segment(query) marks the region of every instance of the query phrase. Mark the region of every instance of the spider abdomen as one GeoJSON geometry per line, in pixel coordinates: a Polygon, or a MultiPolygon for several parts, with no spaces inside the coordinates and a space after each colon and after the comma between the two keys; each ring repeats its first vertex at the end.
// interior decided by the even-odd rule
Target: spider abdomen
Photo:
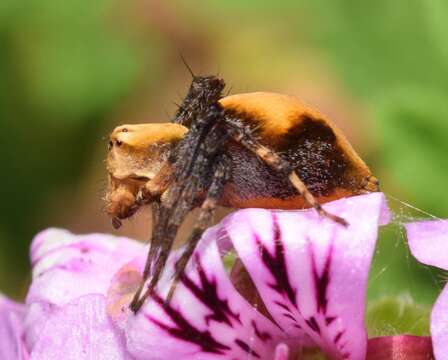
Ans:
{"type": "MultiPolygon", "coordinates": [[[[230,96],[220,100],[226,115],[239,119],[244,126],[248,127],[259,142],[277,152],[283,159],[288,161],[308,188],[321,203],[339,198],[376,190],[377,182],[366,165],[356,153],[340,130],[324,116],[301,102],[292,96],[270,93],[250,93],[230,96]]],[[[222,201],[225,205],[238,208],[255,207],[290,209],[307,207],[306,201],[297,192],[284,175],[272,169],[252,152],[237,144],[230,143],[227,150],[232,160],[231,179],[225,189],[222,201]]]]}

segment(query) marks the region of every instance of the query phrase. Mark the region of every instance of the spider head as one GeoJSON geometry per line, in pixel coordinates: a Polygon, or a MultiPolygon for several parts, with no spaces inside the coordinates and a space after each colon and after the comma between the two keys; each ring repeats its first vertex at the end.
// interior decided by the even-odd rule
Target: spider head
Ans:
{"type": "Polygon", "coordinates": [[[123,125],[115,128],[109,138],[109,143],[107,160],[108,186],[105,198],[107,212],[112,218],[116,227],[120,224],[119,219],[131,217],[141,205],[139,196],[145,189],[145,185],[157,175],[169,156],[171,149],[184,135],[187,129],[181,125],[168,123],[152,124],[123,125]]]}

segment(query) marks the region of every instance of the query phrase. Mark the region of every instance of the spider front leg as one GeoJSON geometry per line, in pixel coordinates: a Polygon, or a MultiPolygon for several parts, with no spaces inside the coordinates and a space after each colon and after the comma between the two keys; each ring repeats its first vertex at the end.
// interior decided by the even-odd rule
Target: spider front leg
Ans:
{"type": "Polygon", "coordinates": [[[252,135],[249,130],[240,124],[237,120],[231,119],[227,119],[228,126],[230,127],[230,132],[233,139],[254,153],[263,161],[268,165],[279,172],[284,173],[297,191],[305,198],[306,202],[322,216],[330,219],[333,221],[346,227],[349,225],[347,221],[341,217],[327,212],[322,207],[289,163],[289,162],[280,157],[277,153],[257,141],[252,135]]]}
{"type": "Polygon", "coordinates": [[[173,181],[168,190],[163,196],[157,222],[153,232],[152,240],[140,286],[130,306],[133,311],[137,312],[146,300],[153,292],[161,276],[166,263],[179,227],[187,215],[195,206],[201,195],[211,186],[204,183],[204,179],[208,179],[216,167],[216,161],[220,159],[221,146],[226,139],[221,127],[215,124],[222,110],[216,106],[209,109],[205,115],[195,118],[195,122],[191,127],[189,131],[175,149],[176,156],[172,158],[175,171],[173,181]],[[151,278],[149,284],[142,296],[140,297],[146,281],[151,274],[151,278]]]}
{"type": "Polygon", "coordinates": [[[157,220],[153,229],[151,243],[145,265],[141,282],[139,287],[130,305],[131,310],[136,314],[152,291],[157,283],[167,259],[174,241],[178,229],[183,219],[190,209],[182,204],[177,207],[177,202],[172,198],[178,196],[178,188],[176,185],[169,189],[166,199],[162,203],[156,214],[157,220]],[[141,296],[145,284],[151,273],[155,262],[155,268],[153,272],[151,280],[145,293],[141,296]]]}
{"type": "MultiPolygon", "coordinates": [[[[167,190],[173,179],[172,164],[166,161],[154,178],[148,181],[140,192],[137,198],[140,202],[140,205],[147,203],[152,203],[152,228],[155,229],[156,224],[158,224],[159,213],[161,208],[160,204],[164,196],[168,194],[167,190]]],[[[143,277],[145,279],[149,276],[150,266],[155,255],[154,249],[158,248],[158,243],[153,231],[150,250],[148,257],[148,261],[146,262],[143,277]]]]}
{"type": "Polygon", "coordinates": [[[178,229],[188,213],[194,208],[194,194],[197,194],[197,183],[193,178],[188,178],[189,182],[183,181],[179,183],[174,182],[162,199],[161,205],[157,215],[157,221],[153,230],[153,234],[151,244],[140,285],[129,307],[136,313],[140,308],[156,286],[163,271],[176,236],[178,229]],[[151,274],[151,279],[147,288],[141,297],[140,296],[143,290],[145,283],[151,274]]]}
{"type": "MultiPolygon", "coordinates": [[[[135,312],[140,308],[143,302],[139,301],[145,283],[149,276],[157,253],[162,247],[163,236],[161,236],[161,228],[163,229],[171,214],[171,210],[174,206],[175,201],[173,200],[174,194],[179,191],[178,186],[175,185],[168,190],[168,188],[172,182],[172,164],[166,162],[153,179],[147,182],[141,191],[138,198],[141,204],[152,202],[152,234],[151,243],[140,284],[129,307],[135,312]]],[[[168,244],[172,244],[178,227],[178,226],[171,226],[172,230],[168,235],[173,240],[166,239],[168,244]]]]}
{"type": "Polygon", "coordinates": [[[228,181],[230,172],[230,165],[226,158],[224,158],[218,165],[213,176],[212,182],[208,190],[206,197],[201,206],[197,221],[186,243],[186,248],[176,263],[175,267],[175,271],[170,289],[165,302],[169,303],[173,296],[177,286],[196,247],[204,232],[210,224],[225,184],[228,181]]]}

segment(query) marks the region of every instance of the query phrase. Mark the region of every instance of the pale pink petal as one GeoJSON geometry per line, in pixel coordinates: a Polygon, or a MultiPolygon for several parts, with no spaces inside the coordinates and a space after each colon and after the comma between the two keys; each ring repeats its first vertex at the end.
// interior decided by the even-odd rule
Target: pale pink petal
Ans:
{"type": "Polygon", "coordinates": [[[430,331],[433,343],[434,349],[434,353],[437,360],[448,360],[448,286],[445,286],[433,307],[431,315],[430,331]]]}
{"type": "Polygon", "coordinates": [[[145,258],[139,257],[126,264],[114,275],[107,293],[107,311],[116,328],[125,331],[127,319],[131,313],[129,306],[140,284],[142,277],[142,270],[144,266],[144,262],[145,258]]]}
{"type": "MultiPolygon", "coordinates": [[[[130,315],[124,328],[127,339],[128,350],[137,359],[183,359],[187,360],[224,359],[273,359],[276,344],[285,337],[281,329],[255,310],[235,290],[222,263],[216,242],[218,226],[207,231],[196,251],[185,277],[178,286],[170,305],[165,305],[163,299],[168,290],[170,277],[173,271],[172,261],[177,255],[172,255],[169,268],[165,271],[156,295],[148,300],[137,315],[130,315]]],[[[116,278],[124,282],[123,286],[115,286],[118,292],[127,287],[133,289],[130,285],[137,277],[132,274],[131,265],[126,265],[122,273],[116,278]]],[[[111,295],[116,306],[112,308],[128,312],[127,306],[119,302],[116,297],[111,295]]],[[[119,315],[116,319],[121,320],[119,315]]]]}
{"type": "Polygon", "coordinates": [[[400,335],[394,336],[381,337],[369,339],[368,344],[367,360],[429,360],[433,359],[431,339],[430,337],[424,337],[405,335],[400,335]]]}
{"type": "Polygon", "coordinates": [[[59,229],[49,229],[37,235],[33,241],[31,248],[31,260],[33,267],[33,280],[27,296],[27,303],[38,302],[47,302],[58,305],[62,305],[80,296],[92,293],[106,294],[111,278],[122,265],[145,251],[142,245],[130,239],[101,234],[75,235],[67,231],[59,229]]]}
{"type": "Polygon", "coordinates": [[[278,345],[277,346],[275,350],[274,360],[288,360],[289,356],[289,348],[286,344],[282,343],[278,345]]]}
{"type": "MultiPolygon", "coordinates": [[[[408,241],[412,254],[421,262],[425,264],[439,267],[448,270],[448,221],[424,221],[420,222],[412,223],[406,225],[408,241]]],[[[448,359],[448,287],[445,287],[432,309],[430,330],[433,343],[434,353],[437,360],[444,360],[448,359]]]]}
{"type": "Polygon", "coordinates": [[[23,339],[27,349],[33,349],[35,343],[38,339],[42,333],[43,328],[46,322],[51,316],[59,307],[50,303],[46,302],[34,302],[27,305],[27,310],[26,315],[24,321],[24,328],[23,339]]]}
{"type": "Polygon", "coordinates": [[[380,192],[341,200],[324,205],[328,211],[343,217],[351,224],[346,228],[320,216],[314,211],[271,211],[259,209],[250,209],[237,212],[225,220],[224,226],[238,254],[252,278],[267,308],[277,323],[291,337],[301,339],[304,333],[308,334],[318,346],[333,358],[365,359],[367,336],[364,323],[365,299],[368,273],[376,241],[378,224],[386,221],[384,196],[380,192]]]}
{"type": "Polygon", "coordinates": [[[42,232],[35,237],[31,246],[31,260],[33,267],[33,280],[28,292],[27,301],[29,308],[25,320],[25,327],[24,340],[28,349],[33,349],[42,332],[46,323],[60,307],[77,299],[82,296],[90,294],[106,294],[112,278],[121,266],[134,257],[145,253],[144,246],[132,240],[103,234],[75,235],[65,230],[55,229],[49,229],[42,232]]]}
{"type": "Polygon", "coordinates": [[[20,304],[10,300],[0,294],[0,359],[5,360],[23,360],[28,359],[28,353],[22,340],[23,324],[26,308],[23,304],[20,304]]]}
{"type": "Polygon", "coordinates": [[[75,300],[63,306],[53,313],[51,317],[46,323],[42,330],[42,334],[37,341],[31,353],[31,359],[36,360],[75,360],[79,359],[114,360],[118,360],[131,359],[125,349],[124,343],[120,336],[114,332],[113,326],[106,313],[105,297],[102,295],[86,295],[75,300]]]}
{"type": "Polygon", "coordinates": [[[413,255],[422,263],[448,270],[448,221],[423,221],[421,222],[410,223],[405,225],[407,232],[409,246],[413,255]]]}

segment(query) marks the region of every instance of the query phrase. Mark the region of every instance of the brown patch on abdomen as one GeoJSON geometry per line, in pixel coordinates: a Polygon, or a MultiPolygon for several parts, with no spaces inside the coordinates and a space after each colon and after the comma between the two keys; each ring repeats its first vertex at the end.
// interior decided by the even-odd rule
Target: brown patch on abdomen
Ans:
{"type": "MultiPolygon", "coordinates": [[[[271,146],[280,156],[289,162],[310,191],[317,199],[321,203],[366,192],[366,178],[370,176],[368,169],[360,159],[361,163],[365,167],[360,167],[344,149],[332,129],[322,120],[303,115],[301,119],[296,122],[296,126],[292,128],[281,139],[277,139],[275,146],[271,146]]],[[[241,208],[248,207],[254,207],[288,209],[298,209],[308,207],[308,203],[297,192],[290,182],[287,176],[274,170],[257,157],[254,153],[235,143],[229,143],[228,152],[232,159],[232,170],[231,179],[226,187],[222,201],[223,205],[241,208]]],[[[262,137],[259,141],[266,145],[262,137]]]]}
{"type": "Polygon", "coordinates": [[[354,190],[358,189],[357,179],[352,176],[353,172],[353,165],[339,144],[337,138],[332,129],[323,120],[310,117],[305,113],[295,127],[291,128],[289,132],[279,140],[275,150],[288,160],[301,179],[316,197],[327,197],[338,188],[354,190]]]}

